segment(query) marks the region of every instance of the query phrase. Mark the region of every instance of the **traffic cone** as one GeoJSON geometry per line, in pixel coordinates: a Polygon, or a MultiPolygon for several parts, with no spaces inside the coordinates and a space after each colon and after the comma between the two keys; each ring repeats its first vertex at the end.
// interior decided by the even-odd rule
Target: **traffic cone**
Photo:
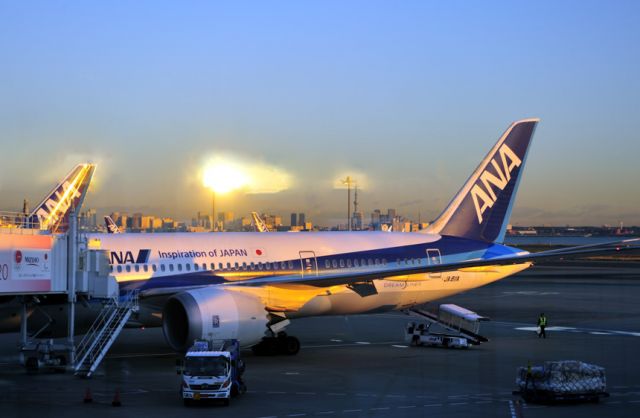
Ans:
{"type": "Polygon", "coordinates": [[[83,399],[83,403],[91,403],[93,400],[90,388],[88,386],[87,388],[83,399]]]}
{"type": "Polygon", "coordinates": [[[117,389],[116,389],[114,397],[112,402],[112,406],[116,407],[120,407],[122,405],[121,403],[120,396],[120,392],[119,388],[117,389]]]}

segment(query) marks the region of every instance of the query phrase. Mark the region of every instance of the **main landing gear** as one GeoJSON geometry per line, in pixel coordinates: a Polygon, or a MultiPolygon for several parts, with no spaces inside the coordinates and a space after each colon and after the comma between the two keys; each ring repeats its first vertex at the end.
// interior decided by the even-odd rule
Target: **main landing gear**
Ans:
{"type": "Polygon", "coordinates": [[[264,337],[260,343],[252,347],[252,350],[255,355],[265,356],[286,355],[296,355],[300,349],[300,341],[295,337],[289,336],[284,332],[280,332],[274,337],[264,337]]]}

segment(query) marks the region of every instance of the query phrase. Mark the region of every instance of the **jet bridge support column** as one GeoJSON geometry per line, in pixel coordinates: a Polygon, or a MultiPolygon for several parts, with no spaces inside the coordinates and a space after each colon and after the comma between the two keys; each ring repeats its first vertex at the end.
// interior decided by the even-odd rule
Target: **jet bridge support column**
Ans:
{"type": "Polygon", "coordinates": [[[69,228],[67,238],[68,257],[67,274],[67,291],[69,307],[68,312],[68,334],[67,341],[69,349],[69,365],[75,365],[75,344],[74,340],[75,328],[75,305],[77,296],[76,293],[76,279],[78,246],[77,219],[76,207],[71,209],[69,217],[69,228]]]}

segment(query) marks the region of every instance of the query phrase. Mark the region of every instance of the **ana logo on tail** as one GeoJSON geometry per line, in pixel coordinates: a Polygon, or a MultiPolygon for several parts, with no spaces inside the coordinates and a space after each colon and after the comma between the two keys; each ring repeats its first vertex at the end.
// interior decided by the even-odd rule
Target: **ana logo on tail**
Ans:
{"type": "Polygon", "coordinates": [[[42,224],[48,226],[55,223],[66,213],[74,199],[79,198],[82,194],[72,184],[66,181],[54,192],[55,196],[51,196],[37,211],[36,214],[41,221],[42,224]]]}
{"type": "Polygon", "coordinates": [[[520,166],[522,162],[520,158],[504,143],[498,151],[502,165],[502,169],[494,157],[491,161],[491,164],[495,170],[495,174],[485,169],[481,174],[478,180],[470,191],[479,224],[483,222],[483,213],[489,208],[491,208],[497,199],[496,193],[494,191],[493,186],[497,187],[501,192],[511,179],[511,173],[515,168],[520,166]]]}

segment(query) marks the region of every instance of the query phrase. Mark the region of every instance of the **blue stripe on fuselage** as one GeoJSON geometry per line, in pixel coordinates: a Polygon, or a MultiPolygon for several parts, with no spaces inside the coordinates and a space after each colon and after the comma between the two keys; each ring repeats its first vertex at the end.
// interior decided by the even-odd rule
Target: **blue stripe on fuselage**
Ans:
{"type": "MultiPolygon", "coordinates": [[[[473,259],[486,259],[513,254],[522,250],[498,244],[455,237],[443,236],[438,240],[433,242],[416,244],[411,245],[335,254],[324,256],[316,257],[318,272],[351,269],[355,267],[334,268],[331,262],[335,260],[350,261],[349,265],[355,266],[354,260],[385,259],[391,266],[396,265],[396,260],[413,259],[424,259],[427,255],[427,250],[439,250],[442,258],[442,263],[453,263],[473,259]],[[330,267],[325,267],[328,260],[330,267]]],[[[245,275],[245,279],[239,280],[250,280],[255,277],[266,278],[300,273],[303,264],[299,258],[290,260],[278,260],[277,263],[284,263],[294,269],[276,270],[237,270],[185,272],[162,276],[156,276],[149,279],[123,282],[120,285],[121,291],[137,288],[143,290],[156,288],[200,286],[213,285],[233,282],[224,278],[226,272],[245,275]]],[[[233,281],[239,281],[237,275],[233,281]]],[[[370,267],[379,267],[375,265],[370,267]]]]}

